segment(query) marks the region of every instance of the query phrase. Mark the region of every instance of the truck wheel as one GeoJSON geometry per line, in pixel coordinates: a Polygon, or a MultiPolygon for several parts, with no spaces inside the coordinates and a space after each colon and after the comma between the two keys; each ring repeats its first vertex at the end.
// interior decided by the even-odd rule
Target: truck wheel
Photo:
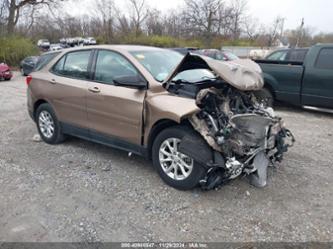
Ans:
{"type": "Polygon", "coordinates": [[[273,107],[274,103],[274,99],[272,94],[270,90],[266,88],[264,88],[260,90],[255,92],[255,95],[258,101],[261,102],[265,103],[268,107],[273,107]]]}
{"type": "Polygon", "coordinates": [[[152,151],[152,158],[153,164],[161,178],[162,178],[164,182],[173,187],[180,190],[188,190],[192,189],[198,185],[200,180],[204,178],[206,172],[205,168],[186,155],[178,152],[178,147],[182,138],[186,135],[192,134],[188,127],[180,126],[173,126],[175,127],[168,128],[159,133],[155,139],[153,144],[152,151]]]}
{"type": "Polygon", "coordinates": [[[60,124],[56,116],[54,111],[50,105],[46,103],[40,105],[37,109],[36,114],[36,122],[38,131],[43,141],[49,144],[58,144],[64,141],[65,137],[62,133],[60,124]]]}

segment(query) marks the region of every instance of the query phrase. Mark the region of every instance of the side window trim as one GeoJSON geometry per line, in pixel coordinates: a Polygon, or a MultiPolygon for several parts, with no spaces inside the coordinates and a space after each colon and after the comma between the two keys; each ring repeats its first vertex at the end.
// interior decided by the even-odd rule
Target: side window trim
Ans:
{"type": "Polygon", "coordinates": [[[108,83],[96,80],[95,79],[96,68],[98,56],[99,52],[104,51],[108,51],[114,53],[115,53],[121,56],[129,62],[140,76],[141,77],[144,79],[147,84],[147,88],[148,86],[148,81],[140,71],[129,59],[119,52],[111,49],[99,48],[101,49],[95,49],[94,54],[92,66],[91,79],[91,81],[102,84],[115,86],[116,85],[112,83],[108,83]]]}

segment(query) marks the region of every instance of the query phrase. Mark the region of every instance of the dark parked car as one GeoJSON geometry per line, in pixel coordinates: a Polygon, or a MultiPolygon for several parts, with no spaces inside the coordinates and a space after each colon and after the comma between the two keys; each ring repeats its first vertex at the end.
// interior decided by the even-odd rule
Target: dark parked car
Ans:
{"type": "Polygon", "coordinates": [[[20,66],[20,70],[23,76],[26,76],[31,73],[35,66],[37,62],[39,57],[37,56],[29,56],[31,57],[26,57],[25,59],[21,61],[20,66]]]}
{"type": "MultiPolygon", "coordinates": [[[[306,54],[304,61],[272,60],[255,60],[260,66],[264,74],[264,80],[265,84],[263,89],[258,92],[258,96],[263,99],[264,99],[272,105],[274,100],[285,102],[292,104],[301,106],[307,109],[320,109],[324,111],[332,112],[331,108],[333,108],[333,44],[319,44],[310,48],[306,54]]],[[[291,56],[285,55],[289,60],[293,59],[291,56]]],[[[276,55],[271,54],[271,58],[276,55]]]]}
{"type": "Polygon", "coordinates": [[[239,58],[235,55],[229,51],[225,50],[211,49],[201,49],[203,50],[197,50],[192,52],[195,54],[197,54],[207,56],[214,59],[218,60],[227,61],[238,60],[239,58]]]}
{"type": "Polygon", "coordinates": [[[10,80],[12,77],[13,76],[9,66],[5,63],[0,63],[0,80],[10,80]]]}
{"type": "Polygon", "coordinates": [[[265,60],[278,61],[288,61],[299,62],[303,62],[307,53],[309,50],[309,48],[297,48],[292,49],[283,49],[277,50],[271,53],[267,56],[266,56],[265,60]]]}

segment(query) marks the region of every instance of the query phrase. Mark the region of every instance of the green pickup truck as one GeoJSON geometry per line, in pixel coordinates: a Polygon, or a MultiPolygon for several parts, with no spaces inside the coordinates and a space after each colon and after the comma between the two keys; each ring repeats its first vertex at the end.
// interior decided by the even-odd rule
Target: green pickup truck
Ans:
{"type": "Polygon", "coordinates": [[[333,44],[317,44],[309,49],[303,61],[269,60],[271,59],[261,60],[255,60],[262,68],[265,85],[263,89],[259,91],[257,95],[258,97],[266,100],[269,105],[273,105],[273,101],[279,101],[301,106],[306,109],[319,110],[330,112],[333,112],[333,44]]]}

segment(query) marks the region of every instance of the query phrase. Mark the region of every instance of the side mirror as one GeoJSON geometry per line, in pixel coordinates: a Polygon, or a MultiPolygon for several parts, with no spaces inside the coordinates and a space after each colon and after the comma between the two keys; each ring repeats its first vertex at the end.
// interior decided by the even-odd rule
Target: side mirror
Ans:
{"type": "Polygon", "coordinates": [[[115,77],[113,80],[114,84],[118,86],[132,87],[135,88],[142,89],[147,87],[147,83],[145,79],[140,75],[133,75],[135,76],[130,75],[132,76],[127,76],[115,77]]]}

